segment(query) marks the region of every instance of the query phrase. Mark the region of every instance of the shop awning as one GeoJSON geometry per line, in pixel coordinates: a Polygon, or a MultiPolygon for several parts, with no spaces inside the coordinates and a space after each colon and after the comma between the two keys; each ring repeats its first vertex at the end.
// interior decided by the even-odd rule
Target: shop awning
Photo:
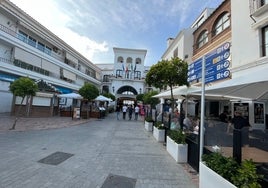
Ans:
{"type": "MultiPolygon", "coordinates": [[[[189,94],[194,91],[199,91],[200,89],[200,87],[192,86],[189,87],[185,86],[179,86],[181,87],[174,88],[173,91],[173,97],[176,99],[184,99],[183,95],[184,96],[185,96],[189,94]]],[[[162,92],[152,97],[158,98],[162,98],[166,99],[169,98],[170,100],[171,96],[171,90],[167,90],[167,91],[162,92]]]]}

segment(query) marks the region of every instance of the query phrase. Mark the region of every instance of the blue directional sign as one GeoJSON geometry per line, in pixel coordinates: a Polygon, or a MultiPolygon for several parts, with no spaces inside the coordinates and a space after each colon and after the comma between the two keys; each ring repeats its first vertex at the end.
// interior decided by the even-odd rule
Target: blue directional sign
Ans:
{"type": "Polygon", "coordinates": [[[225,71],[220,71],[216,74],[210,76],[206,76],[205,80],[205,84],[215,81],[216,81],[230,77],[230,71],[228,70],[223,70],[225,71]]]}
{"type": "Polygon", "coordinates": [[[210,75],[212,75],[216,74],[220,71],[223,71],[229,68],[230,62],[227,60],[223,61],[222,61],[218,63],[207,68],[206,67],[205,73],[206,71],[206,77],[210,75]]]}
{"type": "MultiPolygon", "coordinates": [[[[223,78],[227,74],[226,70],[229,69],[230,63],[227,59],[229,58],[230,54],[230,44],[231,43],[227,42],[216,49],[205,55],[205,68],[206,66],[205,80],[208,80],[208,82],[212,82],[218,80],[219,76],[215,76],[219,73],[226,72],[224,76],[220,76],[222,80],[223,78]]],[[[201,78],[202,76],[202,59],[200,58],[188,66],[188,82],[192,82],[193,81],[201,78]]]]}

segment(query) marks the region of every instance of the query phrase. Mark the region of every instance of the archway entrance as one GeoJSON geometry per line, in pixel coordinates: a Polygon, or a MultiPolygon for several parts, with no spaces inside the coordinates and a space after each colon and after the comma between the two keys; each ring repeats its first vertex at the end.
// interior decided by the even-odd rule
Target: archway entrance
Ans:
{"type": "Polygon", "coordinates": [[[138,93],[136,89],[134,87],[130,86],[123,86],[119,88],[116,93],[117,100],[117,104],[119,104],[121,106],[125,104],[127,105],[131,105],[136,104],[136,96],[138,93]]]}

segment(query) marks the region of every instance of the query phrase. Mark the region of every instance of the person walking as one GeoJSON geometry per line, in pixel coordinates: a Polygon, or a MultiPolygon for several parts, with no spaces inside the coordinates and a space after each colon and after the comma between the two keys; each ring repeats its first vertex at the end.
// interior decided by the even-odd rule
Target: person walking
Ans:
{"type": "Polygon", "coordinates": [[[117,120],[119,120],[120,112],[120,107],[117,103],[116,110],[117,116],[117,120]]]}
{"type": "Polygon", "coordinates": [[[123,115],[123,116],[124,121],[126,117],[127,107],[125,104],[122,109],[123,115]]]}
{"type": "Polygon", "coordinates": [[[129,121],[130,120],[132,119],[132,115],[133,111],[132,105],[131,104],[128,108],[129,121]]]}
{"type": "Polygon", "coordinates": [[[135,112],[135,119],[137,122],[138,118],[139,110],[139,106],[137,104],[134,110],[135,112]]]}

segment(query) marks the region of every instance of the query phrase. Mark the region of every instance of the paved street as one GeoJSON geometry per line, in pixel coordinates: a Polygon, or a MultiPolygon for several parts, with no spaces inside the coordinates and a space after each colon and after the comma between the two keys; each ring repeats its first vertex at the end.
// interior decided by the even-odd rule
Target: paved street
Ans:
{"type": "MultiPolygon", "coordinates": [[[[62,127],[64,123],[60,124],[60,118],[41,118],[39,122],[35,119],[31,120],[37,124],[46,124],[52,127],[53,121],[59,121],[57,123],[61,128],[46,129],[42,127],[38,130],[32,130],[35,125],[23,125],[29,129],[19,130],[19,123],[16,131],[11,131],[4,127],[8,122],[8,117],[1,117],[0,127],[0,188],[42,188],[46,187],[69,188],[104,188],[108,187],[129,188],[133,185],[137,188],[198,188],[198,177],[191,174],[188,165],[176,164],[175,160],[168,154],[163,144],[157,143],[151,133],[145,131],[144,126],[142,121],[116,120],[115,114],[110,114],[105,119],[101,119],[80,120],[73,120],[62,118],[66,124],[75,121],[76,125],[66,125],[62,127]],[[112,187],[112,181],[105,181],[113,179],[118,185],[112,187]]],[[[27,122],[31,122],[29,118],[27,122]]]]}

